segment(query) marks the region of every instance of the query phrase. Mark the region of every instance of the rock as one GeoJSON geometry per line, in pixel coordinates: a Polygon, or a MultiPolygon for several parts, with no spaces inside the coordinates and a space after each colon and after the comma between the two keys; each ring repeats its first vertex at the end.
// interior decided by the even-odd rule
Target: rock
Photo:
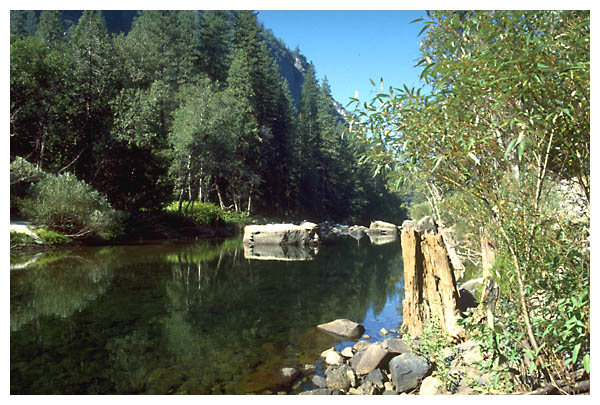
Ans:
{"type": "Polygon", "coordinates": [[[387,339],[379,343],[388,353],[395,354],[409,353],[412,351],[410,347],[399,338],[394,338],[390,339],[387,339]]]}
{"type": "Polygon", "coordinates": [[[363,395],[363,392],[355,388],[351,388],[348,390],[348,394],[353,395],[363,395]]]}
{"type": "Polygon", "coordinates": [[[397,395],[397,392],[396,391],[392,389],[393,390],[386,390],[381,394],[384,395],[397,395]]]}
{"type": "Polygon", "coordinates": [[[415,229],[420,232],[432,232],[437,233],[438,228],[436,223],[434,219],[430,216],[425,216],[416,223],[415,229]]]}
{"type": "Polygon", "coordinates": [[[371,339],[371,336],[367,334],[365,334],[361,337],[364,339],[371,339]]]}
{"type": "Polygon", "coordinates": [[[320,355],[321,358],[326,358],[327,354],[331,351],[336,351],[334,347],[332,347],[322,352],[320,355]]]}
{"type": "Polygon", "coordinates": [[[378,344],[372,344],[365,350],[361,354],[360,358],[357,362],[352,364],[353,368],[356,370],[357,374],[362,375],[367,374],[373,370],[383,365],[385,359],[389,356],[388,352],[384,349],[378,344]]]}
{"type": "Polygon", "coordinates": [[[422,382],[420,388],[419,395],[439,395],[445,393],[444,385],[440,379],[432,376],[427,376],[422,382]]]}
{"type": "Polygon", "coordinates": [[[352,348],[350,347],[346,347],[341,351],[341,355],[346,358],[350,358],[353,357],[354,354],[352,348]]]}
{"type": "Polygon", "coordinates": [[[368,228],[367,228],[363,226],[358,226],[354,225],[356,226],[351,226],[348,230],[348,234],[353,238],[357,240],[361,239],[367,234],[368,228]]]}
{"type": "Polygon", "coordinates": [[[344,395],[342,394],[344,393],[339,390],[330,389],[326,388],[321,388],[317,389],[301,392],[297,395],[344,395]]]}
{"type": "Polygon", "coordinates": [[[394,387],[392,383],[393,382],[387,381],[385,382],[384,383],[384,387],[385,391],[393,391],[395,395],[396,393],[394,389],[394,387]]]}
{"type": "Polygon", "coordinates": [[[412,353],[405,353],[395,357],[390,360],[389,365],[393,383],[397,392],[399,393],[412,390],[418,387],[421,381],[430,371],[432,367],[430,363],[424,358],[412,353]]]}
{"type": "Polygon", "coordinates": [[[327,375],[326,379],[327,387],[331,389],[338,389],[346,391],[351,387],[356,387],[356,377],[353,370],[348,365],[344,364],[339,367],[333,370],[327,375]]]}
{"type": "Polygon", "coordinates": [[[384,335],[384,336],[389,334],[390,333],[387,329],[383,328],[381,328],[379,333],[382,335],[384,335]]]}
{"type": "Polygon", "coordinates": [[[479,344],[475,340],[470,339],[456,346],[459,351],[461,360],[465,364],[469,366],[482,361],[483,359],[479,344]]]}
{"type": "Polygon", "coordinates": [[[367,233],[372,244],[376,245],[380,245],[393,242],[398,239],[398,227],[394,224],[388,223],[381,221],[375,221],[371,223],[367,233]]]}
{"type": "Polygon", "coordinates": [[[368,382],[381,389],[385,389],[385,382],[387,382],[387,378],[381,370],[377,368],[368,373],[363,379],[363,381],[368,382]]]}
{"type": "Polygon", "coordinates": [[[464,312],[471,308],[475,308],[479,305],[473,294],[468,290],[460,287],[459,291],[459,295],[458,308],[460,312],[464,312]]]}
{"type": "Polygon", "coordinates": [[[373,344],[372,342],[369,342],[365,340],[359,340],[353,347],[353,349],[357,352],[365,350],[369,346],[373,344]]]}
{"type": "Polygon", "coordinates": [[[311,372],[316,370],[316,365],[309,364],[305,364],[307,365],[304,365],[304,370],[307,371],[311,371],[311,372]]]}
{"type": "Polygon", "coordinates": [[[365,331],[364,326],[346,319],[338,319],[331,322],[323,324],[318,325],[317,328],[321,330],[339,337],[351,339],[358,339],[362,336],[365,331]]]}
{"type": "Polygon", "coordinates": [[[326,356],[325,359],[326,364],[331,365],[339,365],[343,364],[343,358],[340,354],[335,351],[329,351],[326,356]]]}
{"type": "Polygon", "coordinates": [[[381,394],[383,391],[382,387],[378,387],[371,382],[367,381],[364,382],[359,386],[357,390],[362,395],[370,395],[381,394]]]}
{"type": "Polygon", "coordinates": [[[289,368],[283,368],[280,370],[280,374],[283,378],[283,383],[286,385],[291,384],[295,381],[300,377],[303,375],[297,369],[287,367],[289,368]]]}
{"type": "Polygon", "coordinates": [[[316,386],[320,388],[326,388],[327,386],[327,382],[325,377],[317,375],[315,375],[312,379],[312,383],[316,386]]]}
{"type": "Polygon", "coordinates": [[[318,227],[315,223],[306,222],[300,225],[288,224],[249,225],[244,228],[243,243],[251,245],[260,244],[285,245],[299,245],[304,246],[319,242],[318,227]]]}

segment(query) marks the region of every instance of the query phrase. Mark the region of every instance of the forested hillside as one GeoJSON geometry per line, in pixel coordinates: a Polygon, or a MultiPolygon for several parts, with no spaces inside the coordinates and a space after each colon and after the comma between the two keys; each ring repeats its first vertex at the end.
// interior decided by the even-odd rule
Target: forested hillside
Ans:
{"type": "Polygon", "coordinates": [[[358,139],[345,133],[345,124],[333,102],[326,78],[318,80],[315,67],[297,50],[292,52],[270,31],[265,31],[253,11],[168,11],[110,12],[85,11],[80,15],[76,12],[44,11],[39,13],[11,11],[11,101],[10,124],[11,161],[20,156],[43,171],[58,174],[71,173],[106,196],[113,208],[126,211],[157,210],[172,202],[203,201],[241,212],[300,219],[366,222],[373,218],[400,221],[399,200],[386,191],[386,179],[380,175],[373,177],[374,167],[357,162],[365,147],[358,139]]]}

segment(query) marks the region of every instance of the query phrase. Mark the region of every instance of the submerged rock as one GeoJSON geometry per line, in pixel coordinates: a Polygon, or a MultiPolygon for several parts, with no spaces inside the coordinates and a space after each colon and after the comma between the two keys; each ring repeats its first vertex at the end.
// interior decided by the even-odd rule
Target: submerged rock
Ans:
{"type": "Polygon", "coordinates": [[[317,328],[323,331],[334,335],[338,337],[346,338],[351,339],[357,339],[361,337],[365,331],[364,326],[346,319],[338,319],[331,322],[323,324],[318,325],[317,328]]]}

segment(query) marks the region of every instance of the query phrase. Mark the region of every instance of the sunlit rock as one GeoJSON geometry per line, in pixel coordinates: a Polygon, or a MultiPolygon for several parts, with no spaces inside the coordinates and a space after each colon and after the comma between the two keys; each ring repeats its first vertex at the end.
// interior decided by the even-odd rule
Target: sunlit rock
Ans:
{"type": "Polygon", "coordinates": [[[296,245],[303,246],[319,243],[318,227],[315,223],[305,222],[299,225],[287,224],[248,225],[244,229],[243,243],[253,245],[263,244],[276,245],[296,245]]]}

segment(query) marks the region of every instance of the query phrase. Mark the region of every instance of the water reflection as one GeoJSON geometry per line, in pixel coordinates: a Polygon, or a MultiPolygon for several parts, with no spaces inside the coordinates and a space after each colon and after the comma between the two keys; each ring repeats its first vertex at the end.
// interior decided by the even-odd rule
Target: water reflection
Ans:
{"type": "MultiPolygon", "coordinates": [[[[172,244],[85,249],[54,252],[39,257],[25,269],[11,271],[11,393],[183,393],[198,394],[263,392],[268,389],[277,389],[278,370],[282,367],[298,367],[315,363],[321,351],[339,342],[313,327],[340,317],[366,323],[367,333],[376,334],[383,314],[388,329],[397,327],[396,297],[401,294],[402,270],[399,243],[381,246],[357,245],[355,241],[324,247],[310,261],[281,261],[247,260],[239,238],[221,241],[204,241],[192,244],[172,244]]],[[[25,263],[32,258],[14,257],[10,263],[25,263]]]]}

